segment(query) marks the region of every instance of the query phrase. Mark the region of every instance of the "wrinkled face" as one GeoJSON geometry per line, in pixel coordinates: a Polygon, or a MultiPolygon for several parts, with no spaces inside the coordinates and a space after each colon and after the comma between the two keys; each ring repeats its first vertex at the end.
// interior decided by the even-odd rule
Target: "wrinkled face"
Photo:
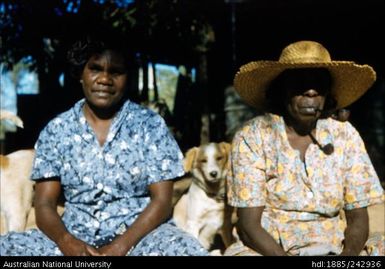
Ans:
{"type": "Polygon", "coordinates": [[[107,50],[100,54],[93,55],[88,61],[85,66],[81,76],[81,82],[83,87],[83,91],[88,104],[99,109],[108,109],[113,107],[121,101],[127,86],[128,77],[127,72],[127,68],[124,62],[124,57],[118,53],[113,51],[107,50]]]}
{"type": "Polygon", "coordinates": [[[286,93],[286,99],[285,103],[287,112],[292,119],[298,122],[305,122],[314,121],[319,118],[324,107],[326,98],[330,91],[330,78],[328,74],[322,71],[307,70],[305,69],[291,74],[284,79],[284,86],[286,93]]]}

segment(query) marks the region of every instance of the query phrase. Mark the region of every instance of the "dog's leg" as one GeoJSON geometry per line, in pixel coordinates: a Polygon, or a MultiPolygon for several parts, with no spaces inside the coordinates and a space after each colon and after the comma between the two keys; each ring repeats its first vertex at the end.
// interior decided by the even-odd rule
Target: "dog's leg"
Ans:
{"type": "Polygon", "coordinates": [[[190,187],[188,198],[188,201],[186,209],[186,231],[193,235],[194,237],[199,238],[199,233],[203,225],[202,222],[202,217],[205,211],[205,205],[201,203],[198,202],[201,200],[199,200],[202,194],[202,190],[194,184],[193,183],[190,187]]]}
{"type": "Polygon", "coordinates": [[[13,196],[10,197],[6,204],[5,203],[3,209],[7,224],[7,228],[8,232],[10,231],[21,232],[25,230],[28,215],[31,208],[33,192],[33,187],[32,182],[21,182],[24,189],[21,190],[21,187],[15,188],[15,191],[13,192],[13,196]]]}
{"type": "Polygon", "coordinates": [[[195,221],[195,219],[191,219],[190,216],[191,218],[191,211],[187,213],[190,214],[190,215],[187,216],[186,227],[186,231],[192,235],[196,238],[199,239],[199,233],[202,225],[203,224],[198,221],[195,221]]]}
{"type": "Polygon", "coordinates": [[[23,213],[19,212],[23,210],[21,209],[23,208],[17,207],[13,209],[15,210],[13,213],[13,214],[9,214],[9,212],[7,212],[4,214],[6,217],[6,222],[7,232],[13,231],[17,232],[21,232],[24,231],[26,225],[27,219],[27,212],[21,212],[23,213]],[[18,214],[14,214],[16,211],[17,213],[18,214]]]}
{"type": "Polygon", "coordinates": [[[205,249],[209,250],[213,243],[214,239],[215,236],[219,228],[214,225],[211,225],[211,223],[208,223],[207,225],[202,228],[199,234],[199,240],[202,245],[205,249]]]}

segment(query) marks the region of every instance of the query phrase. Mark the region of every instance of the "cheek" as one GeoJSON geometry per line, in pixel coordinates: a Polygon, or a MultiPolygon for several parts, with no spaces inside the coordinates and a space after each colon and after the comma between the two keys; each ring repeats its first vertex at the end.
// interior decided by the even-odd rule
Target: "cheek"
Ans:
{"type": "Polygon", "coordinates": [[[286,110],[289,111],[295,111],[298,105],[298,98],[293,97],[289,99],[288,99],[285,104],[286,110]]]}
{"type": "Polygon", "coordinates": [[[83,72],[83,73],[81,77],[81,84],[83,88],[83,89],[87,89],[90,88],[94,79],[92,75],[87,72],[83,72]]]}
{"type": "Polygon", "coordinates": [[[82,84],[82,90],[84,94],[84,95],[88,96],[90,94],[92,86],[92,82],[91,82],[88,80],[83,80],[81,84],[82,84]]]}
{"type": "Polygon", "coordinates": [[[125,78],[124,78],[117,80],[115,83],[115,85],[116,89],[120,91],[120,92],[124,92],[128,86],[128,80],[125,78]]]}
{"type": "Polygon", "coordinates": [[[324,105],[325,107],[326,98],[325,97],[321,97],[319,101],[319,102],[323,109],[324,105]]]}

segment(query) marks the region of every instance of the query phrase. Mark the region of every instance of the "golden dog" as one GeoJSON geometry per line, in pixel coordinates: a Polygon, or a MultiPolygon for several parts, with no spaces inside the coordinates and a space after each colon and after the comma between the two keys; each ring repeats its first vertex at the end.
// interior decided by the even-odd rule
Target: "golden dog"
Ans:
{"type": "Polygon", "coordinates": [[[197,238],[204,247],[209,250],[212,248],[215,236],[217,234],[221,235],[223,242],[226,247],[231,244],[232,240],[231,228],[231,209],[227,206],[225,201],[226,193],[226,186],[227,165],[230,149],[230,144],[224,142],[220,143],[210,143],[199,147],[195,147],[187,151],[184,161],[184,166],[185,172],[190,172],[191,176],[187,179],[182,180],[181,183],[177,182],[174,190],[181,192],[180,184],[184,184],[184,188],[190,184],[187,193],[182,196],[175,206],[173,216],[177,226],[188,232],[197,238]]]}

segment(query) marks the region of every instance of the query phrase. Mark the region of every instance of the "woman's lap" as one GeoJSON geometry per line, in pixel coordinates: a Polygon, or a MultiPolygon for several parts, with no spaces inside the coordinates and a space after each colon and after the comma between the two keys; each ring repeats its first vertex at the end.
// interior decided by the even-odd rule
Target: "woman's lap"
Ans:
{"type": "Polygon", "coordinates": [[[193,236],[186,233],[181,230],[174,225],[167,223],[161,225],[145,237],[130,251],[129,256],[204,256],[208,255],[208,253],[193,236]]]}
{"type": "MultiPolygon", "coordinates": [[[[207,251],[203,248],[195,238],[188,234],[182,231],[174,225],[167,223],[161,225],[141,240],[127,255],[132,256],[203,256],[208,255],[207,251]]],[[[12,232],[0,237],[0,256],[61,256],[62,254],[56,244],[52,241],[38,229],[33,229],[25,232],[19,233],[12,232]]]]}
{"type": "Polygon", "coordinates": [[[12,232],[0,237],[0,255],[3,256],[58,256],[62,255],[59,249],[53,241],[52,241],[38,229],[32,229],[27,231],[18,233],[12,232]]]}

